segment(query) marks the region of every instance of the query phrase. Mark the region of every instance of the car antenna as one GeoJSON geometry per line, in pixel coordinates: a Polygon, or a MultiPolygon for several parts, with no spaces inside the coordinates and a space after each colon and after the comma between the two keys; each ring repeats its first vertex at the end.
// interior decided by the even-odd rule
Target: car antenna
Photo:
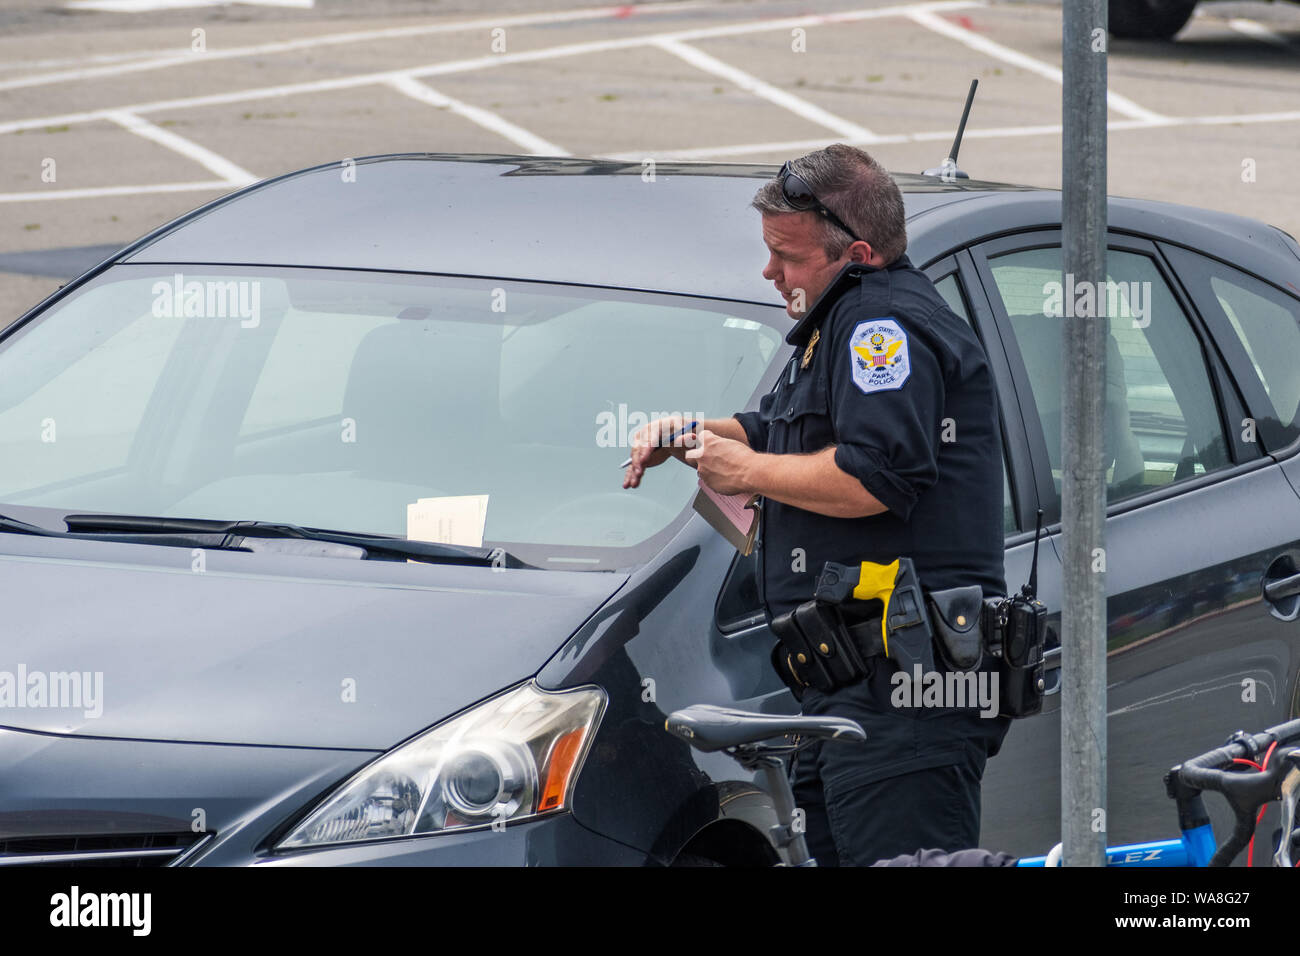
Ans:
{"type": "Polygon", "coordinates": [[[1022,589],[1022,594],[1031,601],[1036,600],[1039,543],[1042,527],[1043,511],[1041,508],[1037,510],[1034,546],[1028,583],[1022,589]]]}
{"type": "Polygon", "coordinates": [[[957,167],[957,158],[964,131],[978,83],[978,79],[974,78],[971,83],[966,101],[953,144],[948,157],[939,168],[926,169],[922,175],[931,176],[936,176],[948,182],[958,179],[969,179],[968,175],[957,167]]]}

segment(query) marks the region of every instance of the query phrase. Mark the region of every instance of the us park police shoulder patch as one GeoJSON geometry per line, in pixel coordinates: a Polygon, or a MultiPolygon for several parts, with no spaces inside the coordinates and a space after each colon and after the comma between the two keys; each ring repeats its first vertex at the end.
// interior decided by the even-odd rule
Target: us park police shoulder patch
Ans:
{"type": "Polygon", "coordinates": [[[910,373],[907,335],[891,316],[859,322],[849,337],[850,359],[854,383],[865,393],[898,389],[903,385],[910,373]]]}

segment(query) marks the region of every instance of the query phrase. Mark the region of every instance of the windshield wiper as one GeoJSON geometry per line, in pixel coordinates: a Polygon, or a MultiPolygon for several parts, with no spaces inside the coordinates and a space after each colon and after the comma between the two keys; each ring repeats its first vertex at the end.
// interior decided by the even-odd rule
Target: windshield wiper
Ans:
{"type": "Polygon", "coordinates": [[[141,535],[168,534],[219,534],[240,536],[247,542],[253,538],[251,549],[256,549],[256,539],[297,539],[303,541],[324,542],[360,548],[369,554],[379,553],[395,559],[415,559],[434,563],[521,568],[533,567],[501,548],[489,548],[418,541],[395,536],[300,527],[292,524],[266,521],[202,519],[103,514],[70,514],[63,518],[70,532],[110,533],[114,532],[141,535]]]}
{"type": "Polygon", "coordinates": [[[163,534],[155,535],[133,534],[97,534],[68,532],[51,529],[0,514],[0,533],[15,533],[36,536],[134,543],[145,543],[171,546],[221,548],[230,546],[231,536],[219,534],[201,534],[183,535],[163,534]]]}
{"type": "Polygon", "coordinates": [[[431,563],[518,568],[534,568],[501,548],[488,548],[415,541],[392,536],[300,527],[292,524],[258,521],[239,521],[104,514],[68,514],[64,519],[68,532],[55,531],[0,515],[0,531],[79,539],[235,550],[262,551],[364,559],[397,560],[411,559],[431,563]]]}

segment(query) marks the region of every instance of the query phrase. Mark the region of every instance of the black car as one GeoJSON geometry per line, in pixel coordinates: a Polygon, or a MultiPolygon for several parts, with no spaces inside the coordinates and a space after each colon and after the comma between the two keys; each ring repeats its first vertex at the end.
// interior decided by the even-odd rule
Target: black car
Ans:
{"type": "MultiPolygon", "coordinates": [[[[199,865],[772,863],[770,800],[724,754],[701,755],[663,729],[665,714],[697,702],[784,713],[797,706],[772,669],[753,565],[691,509],[697,474],[670,462],[624,492],[620,464],[635,426],[667,412],[717,417],[755,406],[789,358],[784,301],[759,274],[767,256],[750,198],[775,166],[629,164],[514,156],[413,154],[320,166],[246,188],[166,225],[80,277],[0,332],[0,592],[4,612],[0,683],[0,865],[55,861],[199,865]]],[[[1266,727],[1298,714],[1299,587],[1262,584],[1296,578],[1299,559],[1300,246],[1282,231],[1244,218],[1153,202],[1113,198],[1109,208],[1112,303],[1106,405],[1110,505],[1103,559],[1110,593],[1110,844],[1158,838],[1175,830],[1160,771],[1242,727],[1266,727]]],[[[1059,193],[986,182],[898,174],[907,205],[910,256],[981,338],[998,382],[1005,453],[1006,580],[1013,588],[1028,577],[1035,511],[1046,513],[1038,590],[1058,624],[1062,325],[1045,300],[1072,301],[1061,267],[1059,193]]],[[[983,846],[1024,854],[1045,852],[1059,839],[1059,698],[1049,697],[1043,714],[1016,722],[985,775],[983,846]]]]}
{"type": "Polygon", "coordinates": [[[1182,29],[1192,17],[1199,0],[1108,0],[1108,28],[1110,33],[1117,37],[1139,39],[1170,39],[1182,29]]]}

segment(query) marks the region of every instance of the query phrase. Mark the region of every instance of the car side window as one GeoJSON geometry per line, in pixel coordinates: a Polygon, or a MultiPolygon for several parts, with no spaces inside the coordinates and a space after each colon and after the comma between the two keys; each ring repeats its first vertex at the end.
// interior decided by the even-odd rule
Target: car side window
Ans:
{"type": "MultiPolygon", "coordinates": [[[[1109,319],[1105,405],[1105,449],[1108,500],[1114,501],[1225,467],[1231,462],[1202,348],[1187,317],[1149,256],[1113,249],[1108,251],[1106,287],[1096,293],[1105,296],[1109,319]]],[[[1013,251],[990,259],[990,268],[1023,360],[1045,437],[1058,497],[1062,478],[1062,398],[1065,322],[1088,307],[1083,288],[1063,276],[1060,246],[1013,251]]]]}
{"type": "Polygon", "coordinates": [[[962,318],[970,325],[971,321],[958,281],[956,273],[952,273],[935,282],[936,288],[952,310],[956,314],[962,318]]]}
{"type": "Polygon", "coordinates": [[[1198,298],[1198,305],[1204,310],[1217,304],[1240,342],[1265,393],[1275,420],[1264,429],[1272,447],[1280,447],[1300,437],[1300,421],[1297,414],[1300,403],[1300,301],[1264,282],[1217,261],[1197,256],[1193,284],[1210,291],[1214,299],[1198,298]]]}
{"type": "Polygon", "coordinates": [[[726,633],[752,627],[765,621],[757,586],[757,547],[748,555],[737,554],[719,596],[716,609],[716,619],[719,630],[726,633]]]}
{"type": "Polygon", "coordinates": [[[1210,283],[1215,295],[1246,349],[1281,424],[1288,427],[1296,426],[1297,408],[1300,401],[1300,303],[1245,275],[1223,267],[1224,274],[1210,276],[1210,283]]]}

